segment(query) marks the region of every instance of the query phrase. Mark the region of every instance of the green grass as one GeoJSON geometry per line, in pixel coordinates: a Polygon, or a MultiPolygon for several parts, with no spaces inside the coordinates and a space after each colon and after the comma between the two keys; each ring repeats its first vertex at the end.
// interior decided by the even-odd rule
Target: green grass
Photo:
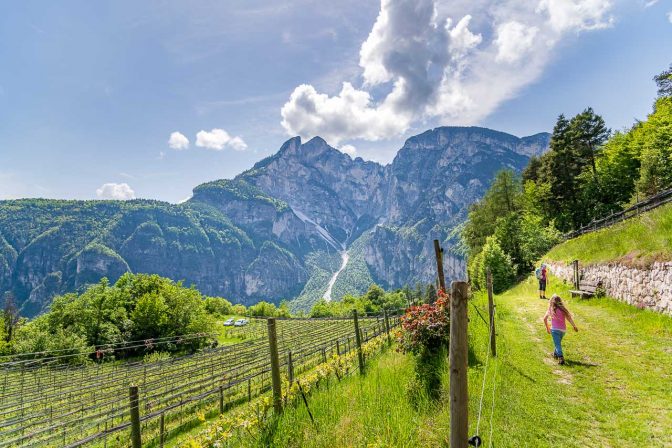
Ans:
{"type": "MultiPolygon", "coordinates": [[[[559,366],[549,357],[553,345],[541,322],[547,303],[536,298],[534,279],[530,278],[496,298],[498,357],[487,361],[487,373],[479,432],[488,447],[491,421],[493,447],[657,447],[672,446],[672,343],[672,318],[626,305],[610,299],[586,300],[572,299],[566,300],[580,330],[565,337],[566,366],[559,366]],[[493,385],[495,389],[494,413],[492,409],[493,385]]],[[[279,422],[271,442],[271,446],[308,447],[383,446],[408,447],[426,447],[447,446],[449,435],[449,406],[446,375],[444,395],[441,401],[433,405],[423,400],[418,408],[411,406],[406,390],[413,371],[411,357],[389,351],[372,363],[366,377],[353,377],[310,394],[309,403],[316,424],[311,424],[303,403],[288,407],[279,422]]],[[[473,352],[469,374],[470,412],[470,434],[476,433],[487,350],[487,327],[470,305],[470,343],[473,352]]],[[[548,290],[567,297],[567,286],[553,277],[548,290]]],[[[248,437],[238,442],[239,446],[258,446],[260,442],[248,437]]],[[[473,301],[485,316],[485,300],[478,295],[473,301]]]]}
{"type": "Polygon", "coordinates": [[[645,265],[657,260],[672,260],[672,203],[601,230],[589,233],[560,244],[554,248],[547,254],[546,258],[557,261],[568,262],[578,259],[586,263],[594,263],[621,260],[627,263],[634,263],[640,265],[645,265]]]}

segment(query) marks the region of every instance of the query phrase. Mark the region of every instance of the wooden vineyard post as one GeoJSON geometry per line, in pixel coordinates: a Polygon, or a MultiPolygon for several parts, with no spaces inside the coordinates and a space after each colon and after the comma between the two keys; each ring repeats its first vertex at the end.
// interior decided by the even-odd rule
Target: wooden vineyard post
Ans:
{"type": "Polygon", "coordinates": [[[247,390],[248,400],[246,401],[250,402],[251,400],[251,394],[252,396],[251,389],[251,379],[248,379],[247,390]]]}
{"type": "Polygon", "coordinates": [[[267,322],[267,326],[269,342],[269,347],[271,362],[271,371],[272,381],[273,397],[274,411],[279,415],[282,411],[282,393],[281,388],[280,367],[277,343],[276,322],[275,318],[268,318],[267,322]]]}
{"type": "Polygon", "coordinates": [[[336,353],[339,357],[341,355],[340,350],[340,343],[338,339],[336,341],[336,353]]]}
{"type": "Polygon", "coordinates": [[[388,310],[384,309],[384,314],[385,330],[387,334],[387,337],[388,345],[391,345],[392,343],[390,332],[389,320],[387,311],[388,310]]]}
{"type": "Polygon", "coordinates": [[[160,448],[163,448],[165,440],[165,422],[164,413],[162,412],[160,416],[160,427],[159,444],[160,448]]]}
{"type": "Polygon", "coordinates": [[[219,386],[219,410],[220,414],[223,414],[224,412],[224,395],[223,386],[219,386]]]}
{"type": "Polygon", "coordinates": [[[443,250],[440,246],[439,240],[435,238],[434,244],[437,267],[438,276],[439,284],[440,289],[447,293],[445,282],[444,272],[443,267],[443,250]]]}
{"type": "Polygon", "coordinates": [[[365,370],[364,359],[362,348],[361,337],[358,318],[357,310],[353,310],[354,325],[355,331],[355,337],[359,366],[360,374],[364,374],[365,370]]]}
{"type": "Polygon", "coordinates": [[[466,282],[452,282],[452,289],[450,323],[449,365],[450,371],[450,448],[467,448],[468,444],[468,391],[467,382],[468,354],[467,329],[468,322],[467,315],[468,286],[466,282]]]}
{"type": "Polygon", "coordinates": [[[494,311],[493,284],[492,273],[489,268],[487,271],[487,292],[488,298],[489,320],[490,347],[492,356],[496,358],[496,343],[495,330],[494,311]]]}
{"type": "Polygon", "coordinates": [[[138,386],[132,384],[129,389],[130,408],[131,430],[131,439],[133,448],[141,448],[141,430],[140,425],[139,402],[138,386]]]}
{"type": "Polygon", "coordinates": [[[292,357],[292,350],[288,351],[288,379],[290,386],[293,382],[294,378],[294,373],[292,357]]]}

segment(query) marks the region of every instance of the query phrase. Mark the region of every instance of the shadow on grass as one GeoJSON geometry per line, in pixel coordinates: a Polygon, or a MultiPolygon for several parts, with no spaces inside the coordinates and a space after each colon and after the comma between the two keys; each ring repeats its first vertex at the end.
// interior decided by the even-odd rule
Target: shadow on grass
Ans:
{"type": "Polygon", "coordinates": [[[468,351],[468,366],[471,367],[475,367],[480,366],[483,364],[482,362],[477,356],[472,346],[470,345],[469,344],[468,351]]]}
{"type": "Polygon", "coordinates": [[[536,379],[533,378],[521,370],[516,366],[507,361],[503,362],[512,370],[516,372],[524,378],[532,382],[532,383],[536,383],[536,379]]]}
{"type": "Polygon", "coordinates": [[[584,363],[584,362],[565,359],[565,364],[563,364],[567,367],[598,367],[599,365],[600,364],[588,363],[584,363]]]}

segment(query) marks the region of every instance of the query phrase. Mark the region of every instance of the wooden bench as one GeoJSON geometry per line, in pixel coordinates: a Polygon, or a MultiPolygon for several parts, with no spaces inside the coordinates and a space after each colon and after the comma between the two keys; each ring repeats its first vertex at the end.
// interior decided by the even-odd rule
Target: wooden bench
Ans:
{"type": "Polygon", "coordinates": [[[572,297],[577,296],[583,299],[584,298],[591,297],[595,295],[597,288],[601,286],[601,282],[590,282],[586,280],[580,280],[579,285],[579,290],[570,290],[572,297]]]}

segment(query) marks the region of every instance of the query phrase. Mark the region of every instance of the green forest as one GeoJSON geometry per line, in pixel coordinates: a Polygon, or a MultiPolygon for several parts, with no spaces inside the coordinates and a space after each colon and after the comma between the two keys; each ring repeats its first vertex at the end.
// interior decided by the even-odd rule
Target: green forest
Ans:
{"type": "Polygon", "coordinates": [[[498,292],[507,288],[518,278],[528,273],[540,257],[561,240],[562,233],[568,232],[672,187],[672,66],[653,78],[659,90],[652,111],[646,120],[636,122],[629,130],[611,132],[603,118],[590,107],[570,119],[560,114],[553,130],[549,151],[539,157],[532,157],[520,176],[511,171],[503,171],[498,174],[483,199],[470,208],[468,219],[462,231],[462,238],[468,260],[469,277],[476,288],[484,286],[486,269],[492,270],[495,285],[498,292]]]}

